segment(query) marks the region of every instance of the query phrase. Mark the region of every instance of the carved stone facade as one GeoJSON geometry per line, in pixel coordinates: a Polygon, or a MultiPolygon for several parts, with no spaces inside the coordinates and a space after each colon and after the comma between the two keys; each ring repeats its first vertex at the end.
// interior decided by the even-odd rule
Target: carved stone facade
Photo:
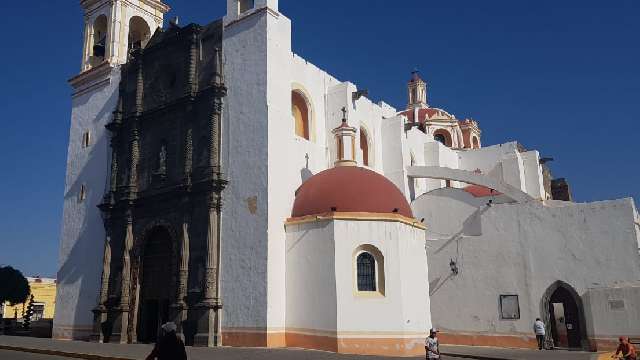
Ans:
{"type": "Polygon", "coordinates": [[[118,105],[112,120],[107,126],[111,134],[110,186],[101,205],[106,233],[102,282],[99,303],[95,310],[94,335],[99,341],[128,343],[153,341],[162,322],[175,321],[188,344],[213,346],[218,342],[218,310],[222,307],[218,297],[219,222],[223,189],[227,183],[221,172],[219,151],[222,102],[226,94],[222,66],[222,21],[217,21],[205,26],[191,25],[181,28],[175,25],[155,33],[145,48],[132,51],[128,62],[122,66],[118,105]]]}

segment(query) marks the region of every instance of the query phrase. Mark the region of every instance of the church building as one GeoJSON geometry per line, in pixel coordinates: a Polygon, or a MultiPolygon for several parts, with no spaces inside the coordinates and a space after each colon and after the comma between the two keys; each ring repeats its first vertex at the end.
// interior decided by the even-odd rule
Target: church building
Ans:
{"type": "Polygon", "coordinates": [[[120,343],[155,342],[162,322],[173,321],[189,346],[301,347],[345,353],[408,356],[424,354],[424,339],[432,325],[442,329],[442,343],[530,347],[536,342],[530,327],[536,317],[545,318],[551,339],[559,346],[594,350],[610,346],[617,335],[640,335],[639,319],[622,322],[624,311],[640,305],[640,219],[632,199],[574,204],[566,180],[553,178],[540,154],[515,142],[485,146],[478,121],[463,119],[428,103],[428,82],[417,72],[412,73],[407,85],[408,102],[405,109],[369,100],[367,91],[331,75],[292,52],[291,20],[279,11],[278,0],[226,0],[226,16],[207,25],[163,23],[170,6],[159,0],[79,0],[86,17],[81,72],[69,81],[73,90],[54,337],[120,343]]]}

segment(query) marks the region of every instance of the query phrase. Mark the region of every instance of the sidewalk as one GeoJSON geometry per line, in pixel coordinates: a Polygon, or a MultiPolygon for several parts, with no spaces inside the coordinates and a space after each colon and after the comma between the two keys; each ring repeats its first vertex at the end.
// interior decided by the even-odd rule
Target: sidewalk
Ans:
{"type": "MultiPolygon", "coordinates": [[[[15,350],[84,359],[99,360],[133,360],[144,359],[150,352],[153,346],[146,344],[103,344],[75,341],[63,341],[22,337],[0,336],[0,349],[9,350],[15,350]]],[[[236,348],[229,347],[213,348],[198,348],[188,347],[187,350],[190,360],[247,360],[251,359],[270,360],[395,360],[407,358],[398,358],[357,355],[338,354],[320,351],[299,349],[236,348]]],[[[449,358],[464,358],[486,360],[531,360],[535,359],[554,360],[597,360],[600,354],[583,352],[553,351],[545,351],[464,346],[448,346],[442,345],[440,351],[449,358]]]]}
{"type": "MultiPolygon", "coordinates": [[[[440,345],[442,354],[455,354],[456,357],[489,360],[499,359],[502,360],[563,360],[598,360],[604,354],[579,351],[551,350],[536,350],[522,349],[500,348],[473,346],[440,345]]],[[[606,354],[607,360],[611,354],[606,354]]]]}

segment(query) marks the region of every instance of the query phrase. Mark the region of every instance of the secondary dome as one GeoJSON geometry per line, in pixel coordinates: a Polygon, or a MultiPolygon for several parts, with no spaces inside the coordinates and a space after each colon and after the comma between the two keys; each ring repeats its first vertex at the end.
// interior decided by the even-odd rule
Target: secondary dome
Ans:
{"type": "Polygon", "coordinates": [[[373,171],[364,168],[352,166],[330,168],[311,177],[297,189],[291,217],[299,217],[311,215],[317,215],[330,212],[358,212],[399,214],[410,218],[414,218],[411,209],[404,196],[394,184],[383,176],[373,171]]]}

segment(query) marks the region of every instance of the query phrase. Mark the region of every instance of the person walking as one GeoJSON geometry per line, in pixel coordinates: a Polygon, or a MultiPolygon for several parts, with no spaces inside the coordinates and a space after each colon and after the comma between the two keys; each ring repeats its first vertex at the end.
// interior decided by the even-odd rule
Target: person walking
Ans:
{"type": "Polygon", "coordinates": [[[437,336],[437,329],[433,328],[430,331],[430,335],[426,338],[425,343],[426,359],[440,359],[439,342],[437,336]]]}
{"type": "Polygon", "coordinates": [[[619,339],[619,345],[617,349],[615,354],[611,356],[612,358],[617,357],[620,352],[622,356],[622,359],[627,360],[637,360],[636,350],[634,345],[630,344],[628,337],[622,336],[619,339]]]}
{"type": "Polygon", "coordinates": [[[536,336],[537,341],[539,350],[543,350],[544,346],[545,332],[545,326],[544,322],[542,322],[540,318],[536,318],[535,323],[534,321],[533,329],[536,336]]]}
{"type": "Polygon", "coordinates": [[[187,360],[186,350],[183,341],[177,336],[176,331],[177,327],[175,323],[169,322],[161,326],[163,334],[156,344],[151,353],[147,356],[146,360],[187,360]]]}

